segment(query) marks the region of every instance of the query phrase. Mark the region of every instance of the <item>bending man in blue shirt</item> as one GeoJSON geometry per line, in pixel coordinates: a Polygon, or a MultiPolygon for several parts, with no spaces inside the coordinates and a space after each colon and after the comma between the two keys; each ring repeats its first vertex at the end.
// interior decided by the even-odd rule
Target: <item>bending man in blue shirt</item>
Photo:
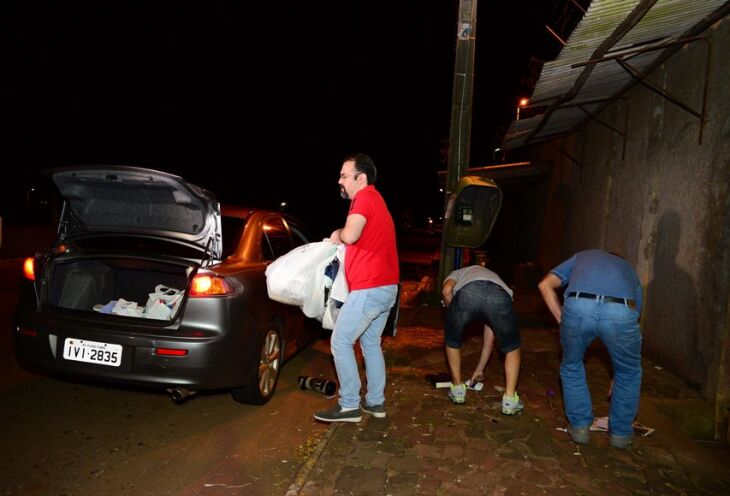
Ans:
{"type": "Polygon", "coordinates": [[[632,424],[638,410],[641,379],[641,350],[642,338],[638,322],[642,301],[642,290],[639,279],[632,267],[622,257],[599,250],[586,250],[578,253],[556,267],[539,283],[538,287],[550,311],[560,325],[560,337],[563,353],[560,371],[566,415],[570,424],[569,433],[574,442],[584,444],[589,441],[589,428],[593,422],[592,405],[583,361],[585,350],[598,337],[607,348],[613,366],[614,380],[609,417],[610,445],[619,448],[626,448],[631,444],[633,436],[632,424]],[[566,286],[564,301],[562,307],[555,289],[566,286]]]}

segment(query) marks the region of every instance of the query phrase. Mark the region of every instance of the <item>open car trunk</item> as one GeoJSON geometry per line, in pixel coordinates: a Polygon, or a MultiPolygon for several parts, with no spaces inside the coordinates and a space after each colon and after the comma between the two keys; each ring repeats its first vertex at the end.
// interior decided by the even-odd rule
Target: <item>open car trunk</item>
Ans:
{"type": "Polygon", "coordinates": [[[183,265],[138,258],[106,257],[57,259],[49,265],[47,292],[43,303],[66,309],[162,320],[171,320],[182,306],[185,290],[188,284],[188,277],[196,268],[192,265],[183,265]],[[161,307],[168,306],[168,311],[161,307]]]}

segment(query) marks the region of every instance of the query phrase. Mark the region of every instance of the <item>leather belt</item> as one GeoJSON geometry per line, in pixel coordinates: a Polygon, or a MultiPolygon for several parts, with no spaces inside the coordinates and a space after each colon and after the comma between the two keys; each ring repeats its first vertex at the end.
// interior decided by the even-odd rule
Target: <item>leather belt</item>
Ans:
{"type": "Polygon", "coordinates": [[[636,304],[634,300],[630,299],[610,296],[598,295],[590,293],[584,292],[571,292],[566,295],[569,297],[583,298],[603,300],[608,302],[619,303],[623,304],[630,307],[635,308],[636,304]]]}

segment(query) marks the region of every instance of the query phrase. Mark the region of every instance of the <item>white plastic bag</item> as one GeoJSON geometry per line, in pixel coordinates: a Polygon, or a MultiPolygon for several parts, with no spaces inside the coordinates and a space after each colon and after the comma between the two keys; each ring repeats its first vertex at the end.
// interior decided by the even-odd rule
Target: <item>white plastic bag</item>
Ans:
{"type": "Polygon", "coordinates": [[[335,245],[335,251],[329,256],[323,259],[314,269],[313,273],[309,276],[312,281],[311,293],[304,301],[302,305],[302,311],[308,317],[315,318],[321,322],[326,312],[327,304],[325,297],[329,294],[327,299],[331,299],[334,295],[334,293],[342,296],[342,284],[344,281],[344,296],[339,299],[343,302],[347,295],[347,285],[344,276],[344,266],[345,244],[335,245]],[[336,258],[339,263],[338,277],[333,280],[326,274],[326,269],[336,258]]]}
{"type": "MultiPolygon", "coordinates": [[[[184,295],[185,291],[167,287],[161,284],[155,287],[155,291],[152,293],[148,293],[149,297],[145,306],[145,308],[150,308],[157,303],[162,302],[170,309],[170,313],[174,314],[184,295]]],[[[160,315],[159,311],[156,315],[160,315]]],[[[150,317],[153,318],[160,318],[158,317],[150,317]]]]}
{"type": "Polygon", "coordinates": [[[315,242],[300,246],[275,260],[266,268],[267,288],[269,298],[282,303],[300,306],[304,306],[305,302],[309,301],[316,290],[317,285],[316,280],[323,281],[315,276],[319,267],[331,260],[338,247],[328,239],[319,242],[315,242]]]}
{"type": "Polygon", "coordinates": [[[141,317],[143,312],[143,308],[138,306],[136,302],[129,301],[119,298],[116,302],[111,312],[112,314],[116,315],[136,317],[141,317]]]}
{"type": "Polygon", "coordinates": [[[317,318],[322,322],[323,329],[333,330],[341,307],[348,297],[349,291],[345,275],[345,249],[344,245],[339,245],[335,257],[339,263],[339,267],[335,278],[332,282],[322,316],[317,318]]]}
{"type": "Polygon", "coordinates": [[[150,319],[167,320],[171,319],[173,313],[170,307],[165,304],[163,300],[158,299],[151,304],[149,304],[145,307],[143,315],[146,318],[150,319]]]}

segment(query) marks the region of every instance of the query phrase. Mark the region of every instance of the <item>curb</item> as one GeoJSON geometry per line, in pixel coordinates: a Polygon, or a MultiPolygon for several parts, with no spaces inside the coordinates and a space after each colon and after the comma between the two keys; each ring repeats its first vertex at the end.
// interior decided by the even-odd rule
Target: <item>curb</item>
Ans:
{"type": "Polygon", "coordinates": [[[328,430],[318,444],[314,452],[306,461],[303,466],[299,471],[294,481],[289,487],[284,496],[298,496],[309,478],[311,472],[315,466],[340,424],[336,422],[333,422],[328,430]]]}

